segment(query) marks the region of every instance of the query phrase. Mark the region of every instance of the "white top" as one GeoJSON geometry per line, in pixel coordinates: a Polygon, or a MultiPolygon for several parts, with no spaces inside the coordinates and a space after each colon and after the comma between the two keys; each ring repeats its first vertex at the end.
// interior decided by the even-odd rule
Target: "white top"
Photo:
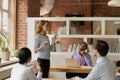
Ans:
{"type": "Polygon", "coordinates": [[[11,76],[10,80],[38,80],[36,76],[35,75],[35,74],[31,67],[27,66],[27,64],[22,64],[24,65],[19,64],[15,64],[17,65],[14,65],[12,71],[11,72],[11,76]]]}
{"type": "MultiPolygon", "coordinates": [[[[83,79],[82,80],[115,80],[115,66],[114,63],[109,59],[107,57],[101,57],[97,59],[97,61],[93,69],[92,69],[92,71],[89,73],[89,75],[87,76],[87,78],[83,79]]],[[[81,79],[80,80],[81,80],[81,79]]]]}

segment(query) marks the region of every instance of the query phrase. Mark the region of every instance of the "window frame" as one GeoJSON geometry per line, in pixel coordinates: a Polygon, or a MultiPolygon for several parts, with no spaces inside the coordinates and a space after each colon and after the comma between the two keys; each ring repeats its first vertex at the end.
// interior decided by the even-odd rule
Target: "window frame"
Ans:
{"type": "MultiPolygon", "coordinates": [[[[0,30],[2,30],[2,26],[4,26],[2,23],[3,12],[7,12],[8,14],[8,26],[9,28],[7,29],[10,29],[11,38],[11,42],[12,46],[11,44],[11,49],[13,49],[13,52],[16,48],[16,0],[9,0],[9,4],[8,2],[9,6],[8,4],[8,10],[4,9],[3,8],[3,0],[0,0],[0,9],[1,13],[0,18],[0,30]]],[[[12,54],[13,54],[13,53],[12,52],[12,54]]]]}
{"type": "Polygon", "coordinates": [[[16,48],[16,0],[9,0],[11,1],[10,4],[11,9],[10,10],[10,19],[11,33],[11,39],[12,37],[11,42],[13,43],[12,48],[14,51],[16,48]]]}

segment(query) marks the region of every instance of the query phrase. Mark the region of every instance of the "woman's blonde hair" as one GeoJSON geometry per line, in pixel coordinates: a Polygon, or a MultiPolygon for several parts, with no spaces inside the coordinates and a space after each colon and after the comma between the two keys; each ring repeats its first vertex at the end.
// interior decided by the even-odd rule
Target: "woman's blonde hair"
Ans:
{"type": "Polygon", "coordinates": [[[42,32],[44,32],[45,35],[47,33],[43,31],[43,27],[46,23],[47,25],[47,21],[41,20],[42,21],[38,21],[37,26],[36,24],[35,35],[36,35],[42,32]]]}

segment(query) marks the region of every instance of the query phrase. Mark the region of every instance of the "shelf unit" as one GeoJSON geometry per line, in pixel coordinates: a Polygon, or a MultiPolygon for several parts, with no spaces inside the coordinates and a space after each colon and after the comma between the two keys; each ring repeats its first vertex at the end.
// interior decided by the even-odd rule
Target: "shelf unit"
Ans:
{"type": "Polygon", "coordinates": [[[53,21],[57,21],[55,22],[60,21],[65,21],[66,23],[66,35],[59,35],[60,38],[83,38],[85,42],[87,42],[87,38],[118,38],[120,42],[120,36],[118,35],[105,35],[105,22],[108,21],[120,21],[120,18],[118,17],[36,17],[38,18],[34,17],[36,18],[28,18],[28,21],[31,21],[29,22],[33,21],[33,22],[41,20],[53,21]],[[69,34],[70,25],[70,21],[100,21],[101,23],[101,35],[88,35],[90,34],[86,35],[82,35],[78,34],[74,35],[69,34]]]}
{"type": "MultiPolygon", "coordinates": [[[[106,35],[105,33],[106,27],[105,29],[106,23],[106,21],[120,21],[120,18],[118,17],[30,17],[27,19],[28,23],[28,46],[32,46],[33,47],[32,45],[34,45],[34,41],[33,41],[34,39],[35,21],[43,20],[52,21],[50,22],[54,21],[56,22],[61,21],[65,21],[66,23],[66,34],[64,35],[59,35],[60,38],[83,38],[84,41],[87,42],[88,38],[113,38],[118,39],[119,43],[120,41],[120,37],[119,35],[115,35],[111,34],[112,35],[106,35]],[[70,31],[70,21],[97,21],[101,22],[101,33],[100,35],[88,34],[70,34],[69,29],[70,31]]],[[[54,35],[52,34],[47,35],[51,38],[50,39],[54,37],[54,35]]]]}

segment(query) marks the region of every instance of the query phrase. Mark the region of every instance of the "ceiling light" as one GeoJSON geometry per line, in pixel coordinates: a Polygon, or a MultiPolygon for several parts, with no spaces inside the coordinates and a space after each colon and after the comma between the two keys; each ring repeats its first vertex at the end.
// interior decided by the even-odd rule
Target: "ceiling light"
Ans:
{"type": "Polygon", "coordinates": [[[120,0],[111,0],[108,2],[108,6],[113,7],[120,7],[120,0]]]}

